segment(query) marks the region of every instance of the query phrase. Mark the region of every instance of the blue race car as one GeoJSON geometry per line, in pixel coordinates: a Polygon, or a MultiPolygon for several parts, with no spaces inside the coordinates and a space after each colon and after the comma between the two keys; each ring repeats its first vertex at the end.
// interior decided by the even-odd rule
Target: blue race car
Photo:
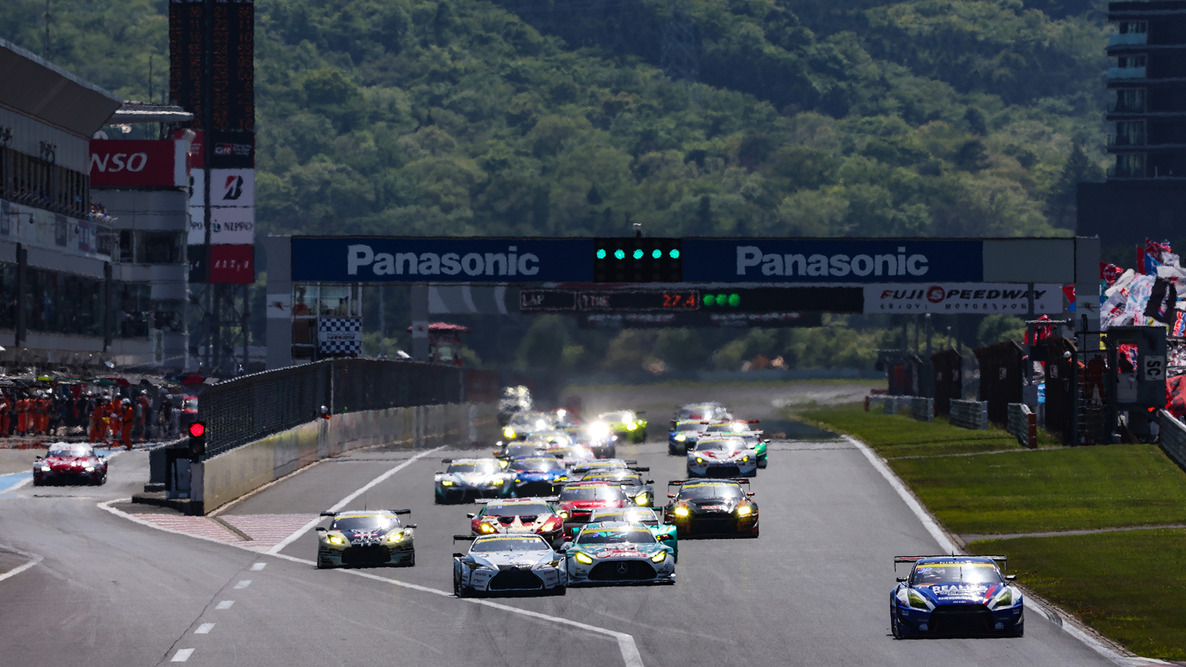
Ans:
{"type": "Polygon", "coordinates": [[[899,556],[894,559],[895,566],[908,563],[913,565],[908,577],[899,577],[890,599],[890,624],[893,635],[900,639],[922,636],[997,635],[1021,637],[1024,631],[1022,591],[1009,583],[1015,577],[1001,573],[1005,563],[1005,556],[980,556],[946,555],[942,556],[899,556]]]}
{"type": "Polygon", "coordinates": [[[701,420],[679,420],[672,425],[672,430],[668,432],[669,454],[682,456],[696,445],[698,440],[708,428],[709,423],[701,420]]]}
{"type": "Polygon", "coordinates": [[[552,495],[567,482],[567,469],[561,461],[552,455],[540,455],[512,459],[507,467],[507,471],[514,474],[514,481],[513,494],[518,497],[545,495],[552,495]]]}

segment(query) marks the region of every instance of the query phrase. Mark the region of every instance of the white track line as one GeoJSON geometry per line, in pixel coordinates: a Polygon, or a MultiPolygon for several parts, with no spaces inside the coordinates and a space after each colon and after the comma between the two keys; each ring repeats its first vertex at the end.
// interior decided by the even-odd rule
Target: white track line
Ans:
{"type": "MultiPolygon", "coordinates": [[[[843,439],[861,451],[871,464],[887,481],[916,516],[939,546],[942,552],[954,554],[964,552],[949,536],[914,495],[896,475],[884,460],[863,442],[845,434],[843,439]]],[[[1135,664],[1150,664],[1148,660],[1136,663],[1132,659],[1117,653],[1114,649],[1099,641],[1070,622],[1065,622],[1061,615],[1034,600],[1032,596],[1027,594],[1024,602],[1026,607],[1052,620],[1062,629],[1114,664],[1125,667],[1135,664]]]]}
{"type": "Polygon", "coordinates": [[[39,555],[32,555],[19,552],[15,552],[20,555],[30,559],[25,563],[0,575],[0,581],[4,580],[17,575],[33,567],[42,561],[43,557],[39,555]]]}

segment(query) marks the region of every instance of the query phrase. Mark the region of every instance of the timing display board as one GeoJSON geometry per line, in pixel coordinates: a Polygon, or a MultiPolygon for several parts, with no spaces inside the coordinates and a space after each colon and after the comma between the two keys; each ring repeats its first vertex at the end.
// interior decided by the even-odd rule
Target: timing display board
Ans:
{"type": "Polygon", "coordinates": [[[763,313],[780,313],[806,311],[845,313],[860,313],[864,311],[864,297],[861,287],[745,287],[722,289],[700,287],[692,289],[628,289],[616,290],[594,289],[524,289],[520,291],[520,313],[570,312],[642,312],[659,313],[664,312],[763,313]]]}

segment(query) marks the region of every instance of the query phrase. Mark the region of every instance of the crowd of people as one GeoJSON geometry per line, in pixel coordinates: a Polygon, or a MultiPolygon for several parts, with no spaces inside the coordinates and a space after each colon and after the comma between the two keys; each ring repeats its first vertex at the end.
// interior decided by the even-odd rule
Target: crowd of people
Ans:
{"type": "Polygon", "coordinates": [[[155,398],[145,389],[102,392],[75,385],[46,388],[26,387],[9,387],[0,389],[0,438],[39,436],[85,438],[93,443],[130,448],[134,442],[144,442],[172,437],[179,431],[177,398],[166,391],[155,392],[155,398]]]}

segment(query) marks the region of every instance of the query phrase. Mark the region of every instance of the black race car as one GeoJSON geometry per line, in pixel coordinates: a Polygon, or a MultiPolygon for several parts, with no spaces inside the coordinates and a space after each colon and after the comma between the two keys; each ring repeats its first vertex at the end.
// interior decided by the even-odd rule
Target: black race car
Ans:
{"type": "Polygon", "coordinates": [[[669,487],[677,487],[679,492],[666,494],[671,501],[664,507],[664,522],[676,525],[679,539],[688,536],[731,535],[751,537],[759,537],[759,512],[757,503],[752,500],[753,492],[748,490],[750,480],[744,479],[702,479],[669,481],[669,487]]]}

